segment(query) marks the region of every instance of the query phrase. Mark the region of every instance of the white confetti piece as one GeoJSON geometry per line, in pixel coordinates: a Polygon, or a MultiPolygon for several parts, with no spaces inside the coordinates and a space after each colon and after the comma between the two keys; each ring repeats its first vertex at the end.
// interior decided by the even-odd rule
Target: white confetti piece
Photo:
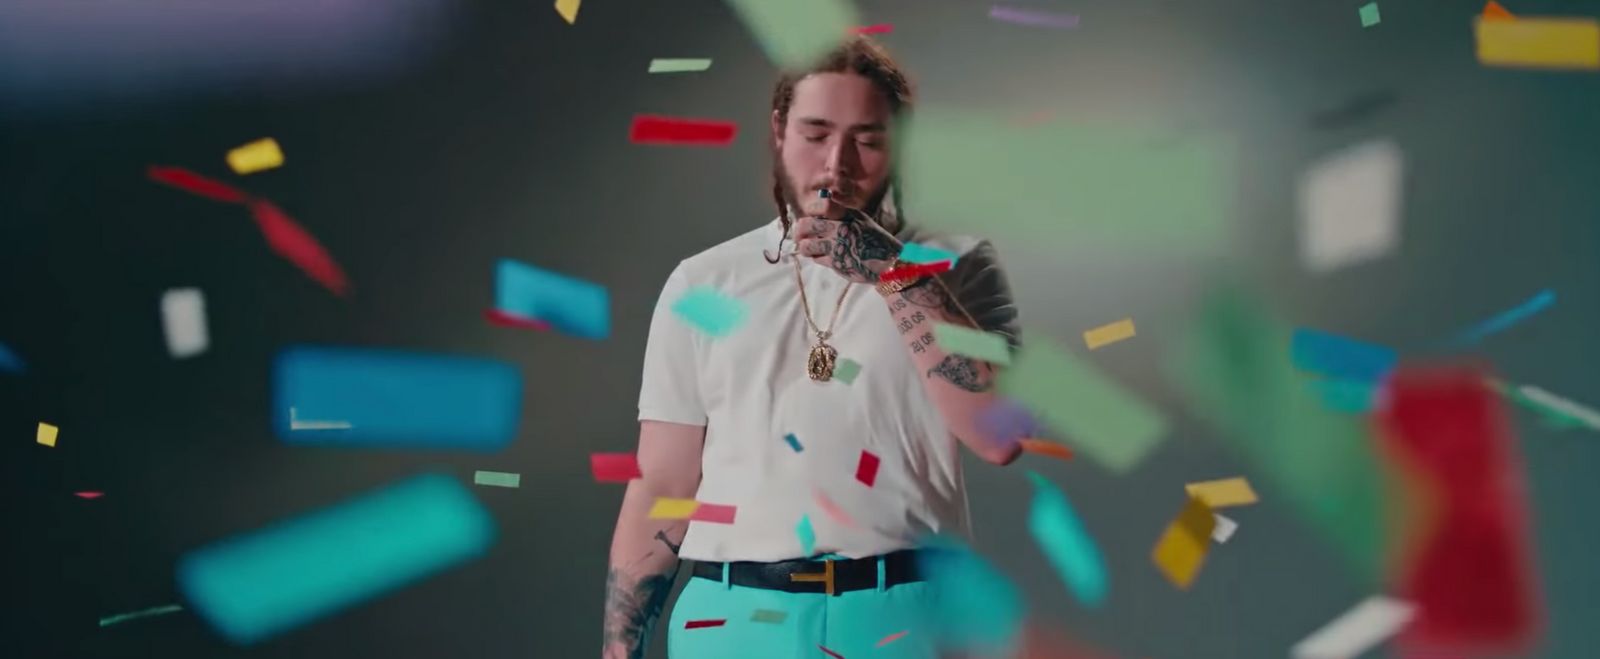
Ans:
{"type": "Polygon", "coordinates": [[[1290,652],[1291,659],[1351,659],[1400,631],[1414,616],[1417,608],[1412,604],[1384,596],[1372,596],[1293,646],[1290,652]]]}
{"type": "Polygon", "coordinates": [[[166,290],[161,301],[161,308],[166,341],[169,352],[174,359],[181,359],[195,356],[205,352],[209,344],[204,298],[202,292],[195,288],[166,290]]]}
{"type": "Polygon", "coordinates": [[[1301,178],[1298,191],[1299,229],[1299,248],[1302,265],[1313,273],[1326,273],[1347,266],[1381,257],[1394,251],[1400,243],[1400,216],[1402,204],[1403,153],[1393,141],[1378,140],[1361,144],[1330,155],[1313,164],[1301,178]]]}
{"type": "Polygon", "coordinates": [[[1212,536],[1213,541],[1219,544],[1226,543],[1238,528],[1238,523],[1230,518],[1214,513],[1214,517],[1216,523],[1213,529],[1212,536]]]}

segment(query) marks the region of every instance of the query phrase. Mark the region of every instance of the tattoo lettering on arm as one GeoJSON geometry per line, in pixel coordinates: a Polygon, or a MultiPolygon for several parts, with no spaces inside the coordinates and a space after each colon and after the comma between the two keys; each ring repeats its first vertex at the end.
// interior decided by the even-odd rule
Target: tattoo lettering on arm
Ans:
{"type": "Polygon", "coordinates": [[[929,345],[933,342],[934,338],[931,332],[925,332],[922,336],[912,340],[909,345],[913,352],[921,354],[925,350],[925,346],[929,345]]]}
{"type": "Polygon", "coordinates": [[[972,359],[956,355],[948,355],[937,365],[928,371],[928,377],[939,376],[960,389],[971,392],[980,392],[989,390],[993,385],[991,378],[980,371],[972,359]]]}
{"type": "Polygon", "coordinates": [[[645,654],[645,646],[653,627],[663,608],[673,582],[672,572],[647,576],[632,584],[628,576],[613,569],[608,572],[606,601],[604,615],[603,647],[608,648],[619,645],[626,649],[626,659],[642,659],[645,654]]]}

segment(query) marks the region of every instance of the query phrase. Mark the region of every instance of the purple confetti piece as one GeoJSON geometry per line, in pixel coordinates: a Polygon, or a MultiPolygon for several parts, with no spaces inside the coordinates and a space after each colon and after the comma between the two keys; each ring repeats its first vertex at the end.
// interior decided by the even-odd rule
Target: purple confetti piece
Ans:
{"type": "Polygon", "coordinates": [[[993,19],[1013,23],[1043,27],[1062,28],[1076,28],[1079,23],[1079,16],[1075,15],[1049,12],[1045,12],[994,5],[988,15],[993,19]]]}
{"type": "Polygon", "coordinates": [[[996,402],[982,412],[978,420],[980,429],[999,444],[1011,444],[1021,439],[1038,436],[1043,430],[1043,426],[1021,403],[1005,398],[998,398],[996,402]]]}

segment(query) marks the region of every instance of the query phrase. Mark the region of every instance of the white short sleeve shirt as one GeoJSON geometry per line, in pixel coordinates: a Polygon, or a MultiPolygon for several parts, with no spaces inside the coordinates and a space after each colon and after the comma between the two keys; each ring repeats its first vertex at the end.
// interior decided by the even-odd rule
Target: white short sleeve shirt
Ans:
{"type": "Polygon", "coordinates": [[[735,524],[691,522],[679,556],[706,561],[775,561],[806,557],[797,529],[805,517],[816,535],[813,555],[834,553],[857,558],[912,547],[927,533],[971,534],[957,444],[930,401],[882,296],[869,285],[852,285],[830,269],[801,257],[800,267],[815,322],[824,329],[842,293],[843,305],[829,343],[862,368],[853,383],[812,381],[804,368],[815,337],[805,322],[791,256],[769,265],[762,254],[778,245],[782,225],[776,221],[682,261],[668,278],[654,312],[645,355],[639,419],[706,426],[698,501],[737,506],[735,524]],[[748,318],[735,332],[720,338],[703,333],[671,310],[689,289],[707,285],[748,305],[748,318]],[[879,458],[875,483],[869,487],[855,477],[864,451],[879,458]],[[829,513],[819,494],[844,512],[844,519],[829,513]],[[801,449],[797,452],[784,437],[793,433],[801,449]]]}

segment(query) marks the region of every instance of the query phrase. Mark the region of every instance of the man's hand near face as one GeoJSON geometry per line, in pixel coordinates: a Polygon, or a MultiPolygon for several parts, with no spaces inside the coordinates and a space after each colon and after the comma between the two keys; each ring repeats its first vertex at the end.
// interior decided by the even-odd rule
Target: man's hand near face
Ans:
{"type": "Polygon", "coordinates": [[[888,269],[903,247],[865,215],[835,203],[831,199],[815,197],[805,200],[802,210],[805,214],[796,221],[795,230],[797,252],[835,271],[848,280],[857,283],[876,283],[883,271],[888,269]]]}

